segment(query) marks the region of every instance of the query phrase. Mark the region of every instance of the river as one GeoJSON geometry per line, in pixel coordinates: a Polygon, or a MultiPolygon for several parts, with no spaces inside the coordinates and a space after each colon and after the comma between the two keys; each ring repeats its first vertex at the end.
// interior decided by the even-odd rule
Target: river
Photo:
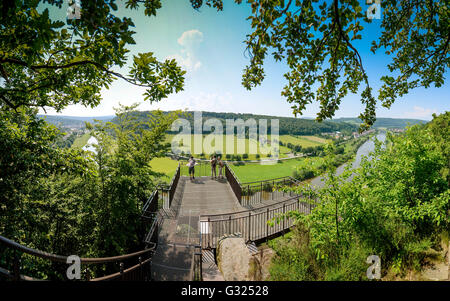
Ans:
{"type": "MultiPolygon", "coordinates": [[[[370,139],[359,147],[356,154],[355,158],[352,164],[352,168],[356,168],[359,167],[363,156],[369,156],[370,153],[374,151],[375,147],[375,144],[372,137],[372,139],[370,139]]],[[[324,184],[323,180],[324,178],[323,176],[319,176],[314,178],[310,181],[310,185],[314,187],[319,188],[323,186],[324,184]]],[[[336,174],[338,175],[342,174],[346,167],[348,163],[339,166],[336,170],[336,174]]],[[[384,142],[386,138],[386,134],[384,132],[377,134],[376,138],[381,141],[384,142]]]]}

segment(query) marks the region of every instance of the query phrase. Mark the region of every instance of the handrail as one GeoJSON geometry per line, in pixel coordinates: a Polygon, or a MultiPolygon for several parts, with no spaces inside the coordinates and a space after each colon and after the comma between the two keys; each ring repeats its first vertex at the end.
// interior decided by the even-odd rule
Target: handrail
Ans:
{"type": "MultiPolygon", "coordinates": [[[[293,184],[297,186],[301,183],[295,179],[289,176],[287,176],[259,181],[251,182],[240,183],[232,168],[226,163],[225,165],[226,167],[225,174],[230,185],[240,204],[245,207],[249,205],[253,205],[257,203],[261,203],[265,197],[273,200],[280,196],[285,197],[285,192],[274,190],[275,184],[280,184],[280,181],[287,185],[286,181],[289,181],[291,185],[293,184]],[[263,192],[269,192],[269,195],[263,196],[263,192]]],[[[289,195],[293,194],[290,191],[289,195]]]]}
{"type": "Polygon", "coordinates": [[[242,186],[243,182],[242,184],[239,179],[236,175],[234,171],[231,167],[229,167],[228,163],[225,163],[225,164],[228,168],[231,173],[234,177],[238,184],[242,186]]]}
{"type": "Polygon", "coordinates": [[[241,183],[241,185],[245,185],[259,183],[275,181],[283,179],[293,179],[293,178],[289,176],[285,176],[283,177],[275,178],[271,179],[263,180],[258,181],[250,182],[241,183]]]}
{"type": "Polygon", "coordinates": [[[143,214],[146,213],[147,209],[149,208],[151,203],[153,202],[151,201],[154,201],[155,196],[158,192],[158,190],[155,190],[148,199],[144,205],[142,209],[142,212],[143,214]]]}
{"type": "Polygon", "coordinates": [[[214,217],[227,216],[227,217],[235,215],[242,214],[246,213],[247,214],[251,212],[255,212],[263,209],[272,208],[277,208],[277,207],[287,203],[293,200],[298,200],[299,196],[296,195],[280,202],[263,206],[256,208],[240,211],[228,213],[218,214],[210,214],[200,215],[200,218],[205,218],[210,217],[208,218],[214,217]]]}
{"type": "MultiPolygon", "coordinates": [[[[22,245],[7,238],[0,235],[0,242],[12,248],[25,253],[38,257],[46,259],[53,261],[66,263],[68,256],[63,256],[45,252],[40,250],[33,249],[22,245]]],[[[89,264],[113,262],[130,258],[150,252],[154,250],[154,247],[136,252],[118,256],[99,258],[80,258],[81,263],[89,264]]]]}
{"type": "MultiPolygon", "coordinates": [[[[0,267],[0,274],[5,276],[11,279],[14,279],[14,273],[6,269],[0,267]]],[[[41,279],[37,279],[32,277],[20,274],[19,277],[20,280],[27,281],[42,281],[41,279]]]]}
{"type": "Polygon", "coordinates": [[[286,231],[290,228],[295,225],[295,218],[285,214],[291,211],[297,211],[308,215],[315,206],[305,201],[304,202],[297,196],[289,199],[283,202],[277,203],[254,209],[239,212],[235,212],[228,214],[204,215],[200,217],[200,222],[205,224],[205,229],[209,229],[203,234],[202,249],[216,248],[220,239],[227,235],[237,233],[247,241],[259,241],[273,236],[286,231]],[[268,221],[281,217],[284,217],[269,225],[268,221]]]}
{"type": "Polygon", "coordinates": [[[229,166],[226,162],[224,166],[225,168],[225,176],[236,197],[239,202],[240,204],[242,200],[242,187],[238,179],[231,168],[229,166]]]}
{"type": "Polygon", "coordinates": [[[92,279],[89,281],[101,281],[112,280],[122,276],[131,272],[141,267],[145,264],[151,261],[152,258],[149,258],[121,272],[118,272],[108,275],[92,279]]]}
{"type": "Polygon", "coordinates": [[[180,163],[178,163],[178,167],[177,167],[176,171],[171,180],[171,182],[169,186],[171,187],[174,183],[176,176],[177,178],[177,173],[179,172],[180,168],[180,163]]]}
{"type": "Polygon", "coordinates": [[[158,226],[160,222],[160,218],[159,220],[160,214],[159,216],[156,212],[153,217],[154,217],[154,219],[151,225],[149,230],[146,235],[144,239],[144,242],[148,244],[152,244],[151,239],[153,238],[155,231],[157,231],[158,226]],[[155,217],[156,215],[156,219],[155,217]]]}

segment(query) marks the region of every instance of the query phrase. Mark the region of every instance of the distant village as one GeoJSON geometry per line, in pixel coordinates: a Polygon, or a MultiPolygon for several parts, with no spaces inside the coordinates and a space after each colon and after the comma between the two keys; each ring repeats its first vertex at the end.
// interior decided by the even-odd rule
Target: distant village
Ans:
{"type": "MultiPolygon", "coordinates": [[[[357,132],[352,132],[352,134],[351,135],[347,135],[339,131],[321,133],[322,136],[325,136],[330,137],[335,139],[339,139],[348,140],[352,138],[357,138],[374,133],[377,129],[371,129],[361,133],[357,132]]],[[[396,133],[402,133],[406,130],[403,128],[393,128],[388,130],[391,132],[396,133]]]]}

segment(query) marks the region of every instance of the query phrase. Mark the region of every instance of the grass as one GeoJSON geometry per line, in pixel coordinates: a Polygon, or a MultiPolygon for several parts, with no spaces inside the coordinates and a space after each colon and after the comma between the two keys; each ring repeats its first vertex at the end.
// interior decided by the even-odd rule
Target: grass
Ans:
{"type": "Polygon", "coordinates": [[[72,148],[76,148],[80,149],[84,147],[87,143],[90,137],[90,134],[88,133],[86,133],[81,136],[76,138],[73,143],[72,146],[72,148]]]}
{"type": "Polygon", "coordinates": [[[153,171],[157,172],[162,173],[166,175],[159,179],[161,180],[168,183],[169,183],[175,172],[177,168],[178,164],[178,162],[167,157],[162,157],[164,158],[155,158],[151,160],[150,165],[153,171]]]}
{"type": "Polygon", "coordinates": [[[276,178],[288,176],[292,176],[293,172],[298,168],[302,168],[303,167],[314,170],[318,168],[322,164],[324,159],[319,157],[315,157],[311,158],[301,158],[285,160],[279,162],[273,165],[262,165],[257,163],[253,163],[242,165],[231,165],[231,167],[235,173],[241,183],[257,181],[276,178]]]}
{"type": "MultiPolygon", "coordinates": [[[[294,159],[284,160],[274,165],[262,165],[258,163],[248,163],[244,165],[230,165],[242,183],[269,179],[287,176],[292,176],[293,171],[300,167],[313,168],[321,163],[322,158],[298,158],[294,159]]],[[[169,183],[175,172],[179,162],[166,157],[163,158],[155,158],[151,161],[150,165],[154,171],[159,172],[165,175],[159,179],[163,181],[169,183]]],[[[280,140],[284,143],[291,143],[297,145],[302,145],[302,147],[315,146],[322,144],[328,140],[312,136],[301,136],[281,135],[280,140]]],[[[87,133],[82,136],[77,138],[74,142],[72,147],[77,148],[83,148],[91,136],[87,133]]],[[[286,158],[288,153],[292,151],[284,146],[280,146],[280,158],[286,158]]],[[[245,151],[249,151],[249,140],[247,137],[244,142],[245,147],[245,151]]],[[[166,135],[166,142],[170,143],[175,135],[166,135]]],[[[238,143],[237,139],[234,139],[234,149],[236,152],[238,143]]],[[[256,160],[256,154],[250,155],[248,160],[256,160]]],[[[224,145],[224,150],[226,150],[226,137],[223,141],[224,145]]],[[[192,134],[191,139],[191,145],[193,145],[194,138],[192,134]]],[[[261,155],[261,160],[267,157],[265,155],[261,155]]],[[[205,154],[205,158],[209,158],[209,154],[205,154]]],[[[225,153],[222,158],[226,160],[225,153]]],[[[196,158],[201,158],[197,154],[196,158]]]]}
{"type": "MultiPolygon", "coordinates": [[[[263,165],[256,163],[250,163],[243,165],[230,165],[236,175],[242,183],[269,179],[287,176],[292,176],[292,172],[297,168],[306,167],[314,169],[322,163],[323,159],[321,158],[299,158],[297,159],[292,159],[284,160],[274,165],[263,165]]],[[[159,180],[169,183],[175,172],[179,162],[166,157],[164,158],[156,158],[152,160],[150,164],[153,170],[164,174],[166,175],[159,180]]],[[[182,163],[183,175],[187,175],[187,167],[186,169],[184,160],[182,163]]],[[[204,174],[200,174],[201,171],[197,165],[196,173],[200,176],[204,174]]],[[[208,175],[209,175],[209,169],[205,169],[208,175]]]]}
{"type": "MultiPolygon", "coordinates": [[[[290,143],[294,145],[300,145],[304,148],[318,146],[329,142],[329,140],[313,136],[302,136],[280,135],[280,141],[284,144],[290,143]]],[[[201,144],[211,145],[210,149],[203,149],[199,152],[203,152],[207,158],[213,153],[222,153],[224,158],[228,154],[227,149],[227,136],[223,134],[222,147],[213,141],[205,141],[206,134],[201,137],[201,144]]],[[[249,155],[248,160],[256,160],[256,154],[250,154],[250,150],[251,140],[247,138],[243,139],[239,139],[234,136],[234,143],[231,154],[241,154],[246,153],[249,155]],[[238,150],[238,143],[242,143],[243,140],[243,147],[238,150]]],[[[181,135],[177,137],[183,138],[180,149],[186,153],[198,153],[194,148],[194,140],[197,135],[181,135]],[[188,146],[190,140],[190,147],[188,146]]],[[[279,146],[280,158],[286,158],[292,151],[285,146],[279,146]]],[[[257,148],[256,153],[260,155],[260,158],[268,158],[261,150],[259,143],[255,142],[257,148]]],[[[166,142],[171,143],[175,136],[176,135],[170,134],[166,136],[166,142]]],[[[271,143],[271,136],[268,134],[268,142],[271,143]]]]}
{"type": "MultiPolygon", "coordinates": [[[[242,183],[269,179],[287,176],[291,176],[296,169],[303,168],[316,171],[318,167],[323,164],[323,158],[299,158],[280,161],[274,165],[263,165],[259,163],[247,163],[243,165],[230,165],[242,183]]],[[[329,140],[313,136],[302,136],[280,135],[280,140],[284,143],[290,143],[304,147],[317,146],[329,142],[329,140]]],[[[170,158],[159,158],[153,160],[151,164],[155,171],[162,172],[168,176],[162,180],[169,181],[174,173],[178,163],[170,158]]],[[[190,137],[185,136],[182,142],[185,145],[180,148],[186,152],[190,149],[193,153],[194,135],[190,135],[190,137]],[[191,143],[191,149],[187,146],[189,138],[191,143]]],[[[286,158],[288,153],[291,153],[291,150],[284,146],[280,146],[280,158],[286,158]]],[[[249,152],[249,145],[250,141],[247,137],[244,142],[246,152],[249,152]]],[[[175,135],[166,135],[166,142],[170,143],[175,135]]],[[[198,155],[194,155],[195,158],[200,159],[209,158],[209,153],[205,152],[205,158],[198,155]]],[[[234,139],[234,151],[237,151],[238,138],[234,139]]],[[[224,151],[226,151],[226,138],[224,134],[223,141],[224,151]]],[[[256,154],[250,155],[248,160],[256,160],[256,154]]],[[[223,159],[226,160],[226,152],[224,152],[223,159]]],[[[261,160],[267,157],[261,154],[261,160]]],[[[198,166],[196,172],[201,172],[198,166]]],[[[270,136],[267,138],[270,140],[270,136]]]]}
{"type": "Polygon", "coordinates": [[[302,146],[302,148],[318,146],[329,142],[331,140],[324,139],[319,137],[311,136],[300,136],[284,135],[280,135],[280,141],[284,144],[290,143],[294,145],[298,145],[302,146]]]}
{"type": "Polygon", "coordinates": [[[331,139],[327,139],[315,136],[299,136],[302,138],[313,141],[323,144],[325,144],[331,142],[331,139]]]}
{"type": "MultiPolygon", "coordinates": [[[[232,156],[234,154],[238,154],[242,157],[244,153],[248,153],[248,160],[257,160],[256,154],[260,154],[260,158],[267,158],[267,156],[261,148],[258,142],[252,142],[254,141],[247,138],[243,139],[239,139],[235,136],[233,137],[234,143],[232,150],[233,151],[227,152],[227,136],[223,134],[222,143],[222,148],[215,140],[208,141],[204,138],[208,135],[180,135],[182,145],[180,146],[180,150],[186,153],[191,153],[199,155],[202,151],[205,155],[205,158],[209,158],[209,155],[213,153],[222,153],[224,159],[229,152],[232,156]],[[202,149],[198,151],[194,149],[194,140],[199,136],[201,136],[202,149]],[[254,154],[250,154],[250,150],[251,142],[256,144],[256,151],[254,154]],[[208,149],[203,148],[203,145],[210,146],[208,149]]],[[[280,154],[280,158],[286,158],[288,153],[292,153],[290,149],[284,146],[279,146],[280,154]]],[[[168,134],[166,137],[166,142],[170,144],[176,135],[168,134]]],[[[270,135],[268,141],[270,144],[270,135]]]]}

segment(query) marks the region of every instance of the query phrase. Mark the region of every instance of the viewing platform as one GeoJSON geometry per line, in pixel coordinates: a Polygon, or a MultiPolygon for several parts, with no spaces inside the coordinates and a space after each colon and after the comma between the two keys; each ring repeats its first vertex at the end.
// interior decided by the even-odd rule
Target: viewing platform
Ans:
{"type": "MultiPolygon", "coordinates": [[[[158,247],[153,259],[153,277],[157,280],[189,280],[192,276],[192,267],[195,263],[195,254],[203,259],[203,263],[214,269],[214,263],[210,259],[220,239],[227,235],[240,235],[250,244],[260,241],[285,232],[293,225],[294,220],[290,218],[281,219],[271,227],[268,222],[281,215],[293,210],[298,210],[306,214],[310,212],[312,205],[300,201],[300,196],[292,192],[285,192],[277,190],[278,186],[295,185],[299,184],[290,177],[257,182],[240,184],[230,167],[225,165],[225,177],[213,179],[209,176],[202,176],[191,179],[187,176],[182,176],[179,169],[166,193],[162,193],[163,205],[159,212],[161,219],[161,225],[158,234],[158,247]],[[171,187],[175,182],[176,188],[171,187]]],[[[212,273],[214,278],[214,271],[206,271],[205,274],[212,273]]]]}

